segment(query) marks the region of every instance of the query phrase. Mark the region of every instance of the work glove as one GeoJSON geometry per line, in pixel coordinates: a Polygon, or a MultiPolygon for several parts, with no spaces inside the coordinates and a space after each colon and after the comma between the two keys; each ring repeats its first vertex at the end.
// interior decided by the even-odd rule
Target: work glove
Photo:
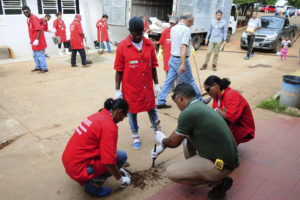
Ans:
{"type": "Polygon", "coordinates": [[[129,177],[125,176],[121,176],[121,178],[117,181],[121,184],[120,185],[121,188],[125,188],[130,185],[131,181],[131,180],[129,177]]]}
{"type": "Polygon", "coordinates": [[[154,151],[154,147],[151,151],[151,155],[152,159],[158,158],[157,157],[158,155],[164,151],[164,147],[161,145],[156,147],[156,151],[154,151]]]}
{"type": "Polygon", "coordinates": [[[159,84],[155,84],[154,93],[155,91],[155,97],[158,98],[160,94],[161,91],[160,86],[159,84]]]}
{"type": "Polygon", "coordinates": [[[131,178],[129,177],[131,177],[129,173],[125,170],[122,168],[119,169],[121,175],[124,176],[131,178]]]}
{"type": "Polygon", "coordinates": [[[162,59],[163,50],[161,49],[160,48],[157,56],[157,59],[160,60],[162,59]]]}
{"type": "Polygon", "coordinates": [[[35,41],[31,44],[34,46],[37,46],[39,44],[39,40],[35,39],[37,40],[33,40],[35,41]]]}
{"type": "Polygon", "coordinates": [[[191,55],[194,56],[195,56],[195,50],[192,44],[191,47],[191,55]]]}
{"type": "Polygon", "coordinates": [[[155,134],[156,132],[156,142],[162,145],[162,140],[167,137],[165,135],[164,133],[160,131],[156,131],[155,134]]]}
{"type": "Polygon", "coordinates": [[[119,90],[115,90],[115,95],[116,99],[123,98],[123,95],[121,91],[119,90]]]}

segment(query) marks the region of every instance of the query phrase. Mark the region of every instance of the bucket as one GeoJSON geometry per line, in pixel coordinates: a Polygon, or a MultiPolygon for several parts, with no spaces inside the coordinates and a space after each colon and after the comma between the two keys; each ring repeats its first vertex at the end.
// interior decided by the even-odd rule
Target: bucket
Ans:
{"type": "Polygon", "coordinates": [[[289,75],[284,75],[283,78],[282,88],[280,96],[280,100],[279,105],[282,106],[286,106],[291,107],[300,108],[300,78],[299,76],[289,75]]]}

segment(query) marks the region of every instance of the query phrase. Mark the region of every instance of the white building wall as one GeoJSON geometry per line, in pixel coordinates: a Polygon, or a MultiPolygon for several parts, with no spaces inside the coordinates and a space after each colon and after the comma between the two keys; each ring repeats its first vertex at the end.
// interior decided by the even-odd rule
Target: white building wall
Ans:
{"type": "MultiPolygon", "coordinates": [[[[15,54],[16,58],[32,56],[32,51],[31,47],[28,33],[27,18],[23,15],[0,15],[0,46],[8,46],[13,49],[15,54]]],[[[102,14],[102,0],[79,0],[80,7],[80,13],[82,17],[82,23],[83,29],[88,39],[88,45],[93,48],[93,41],[97,39],[97,33],[96,24],[97,20],[101,18],[102,14]]],[[[45,36],[47,41],[47,53],[51,54],[57,52],[57,45],[54,45],[52,38],[53,34],[45,32],[45,36]]],[[[62,19],[63,19],[66,25],[67,39],[70,39],[70,35],[69,26],[73,20],[75,15],[73,14],[64,14],[62,19]]],[[[38,8],[36,0],[27,0],[27,4],[30,8],[32,13],[36,15],[40,18],[45,15],[38,15],[38,8]]],[[[56,15],[52,15],[51,19],[48,23],[49,30],[53,30],[53,23],[56,18],[56,15]]]]}

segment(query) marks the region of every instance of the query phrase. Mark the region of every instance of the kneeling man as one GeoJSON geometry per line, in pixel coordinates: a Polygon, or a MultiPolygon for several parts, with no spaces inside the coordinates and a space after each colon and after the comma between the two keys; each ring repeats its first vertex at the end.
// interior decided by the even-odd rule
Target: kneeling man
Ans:
{"type": "Polygon", "coordinates": [[[151,151],[152,158],[156,158],[165,148],[177,148],[183,141],[184,153],[186,160],[173,164],[167,168],[167,174],[168,178],[175,182],[183,184],[198,186],[213,186],[213,188],[208,194],[209,199],[224,199],[227,191],[231,187],[233,180],[228,176],[235,168],[239,166],[239,160],[237,152],[237,145],[233,136],[224,119],[217,113],[196,98],[196,94],[192,86],[186,83],[180,83],[175,89],[172,98],[181,112],[178,119],[178,124],[176,130],[167,138],[164,133],[156,130],[156,142],[162,145],[151,151]]]}

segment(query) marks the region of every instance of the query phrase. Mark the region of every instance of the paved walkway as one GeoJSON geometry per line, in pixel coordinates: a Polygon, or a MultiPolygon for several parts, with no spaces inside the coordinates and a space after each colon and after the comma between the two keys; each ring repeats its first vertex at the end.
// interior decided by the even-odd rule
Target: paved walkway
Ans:
{"type": "MultiPolygon", "coordinates": [[[[265,200],[269,199],[276,200],[300,200],[300,118],[287,118],[274,117],[268,120],[261,120],[256,122],[256,137],[254,141],[245,144],[241,144],[238,149],[240,157],[240,165],[232,174],[234,181],[233,185],[227,194],[227,199],[242,200],[265,200]]],[[[199,188],[182,185],[174,183],[171,183],[149,199],[154,200],[192,200],[207,199],[208,188],[199,188]]]]}

